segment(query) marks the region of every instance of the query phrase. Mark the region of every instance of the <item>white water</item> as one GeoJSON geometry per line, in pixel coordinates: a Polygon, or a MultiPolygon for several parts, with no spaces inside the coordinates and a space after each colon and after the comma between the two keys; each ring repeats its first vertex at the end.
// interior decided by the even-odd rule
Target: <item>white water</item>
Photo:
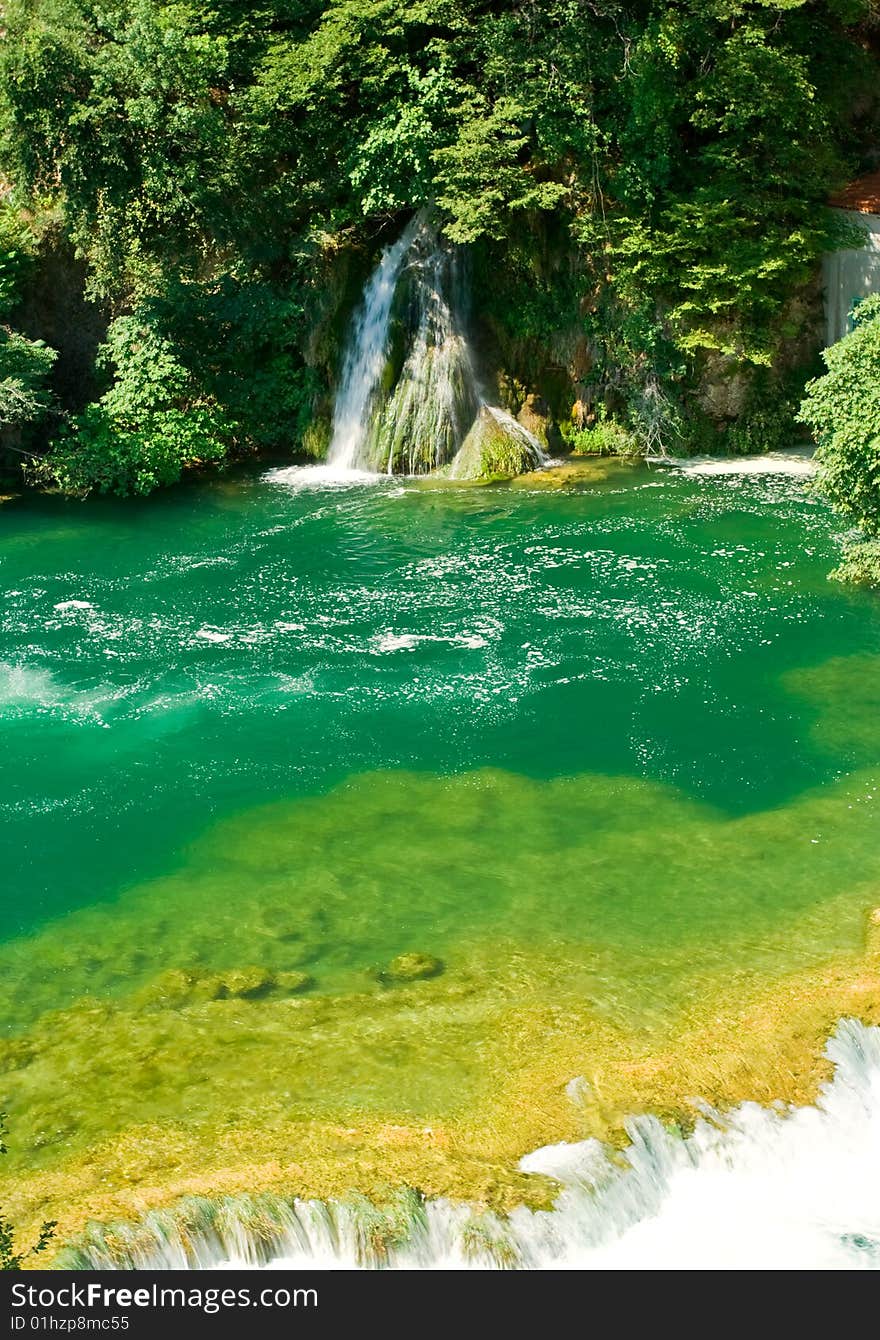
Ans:
{"type": "MultiPolygon", "coordinates": [[[[116,1230],[131,1245],[113,1258],[98,1236],[77,1256],[77,1264],[104,1267],[116,1264],[174,1268],[388,1266],[398,1268],[748,1269],[787,1268],[851,1269],[880,1268],[880,1030],[843,1020],[826,1049],[837,1070],[814,1106],[795,1109],[745,1104],[725,1117],[706,1109],[689,1138],[668,1130],[654,1117],[629,1122],[630,1147],[615,1157],[596,1141],[548,1146],[522,1159],[522,1170],[554,1176],[562,1188],[553,1210],[536,1212],[521,1208],[504,1218],[445,1201],[424,1202],[411,1192],[389,1213],[362,1202],[345,1203],[228,1201],[180,1214],[152,1214],[138,1229],[116,1230]]],[[[568,1085],[572,1101],[581,1102],[582,1080],[568,1085]]]]}
{"type": "Polygon", "coordinates": [[[421,216],[416,215],[394,243],[385,248],[365,288],[362,303],[355,317],[353,332],[346,349],[340,383],[335,402],[332,435],[328,451],[328,465],[349,471],[360,464],[388,350],[391,311],[400,273],[416,233],[422,225],[421,216]]]}
{"type": "Polygon", "coordinates": [[[723,458],[707,456],[687,458],[665,457],[649,458],[649,463],[666,465],[690,476],[741,475],[786,475],[796,477],[809,477],[816,473],[816,467],[812,449],[773,452],[760,456],[723,458]]]}
{"type": "Polygon", "coordinates": [[[295,492],[311,489],[321,489],[344,488],[360,484],[375,484],[379,476],[372,472],[328,463],[323,465],[295,466],[274,468],[264,473],[263,478],[269,482],[282,485],[295,492]]]}
{"type": "MultiPolygon", "coordinates": [[[[334,410],[333,428],[324,477],[312,474],[314,484],[344,482],[346,472],[420,475],[452,462],[483,407],[492,414],[505,436],[537,467],[546,459],[539,441],[507,412],[488,404],[481,389],[461,318],[462,296],[457,254],[440,240],[426,215],[416,215],[395,243],[384,250],[368,282],[349,335],[334,410]],[[408,349],[394,388],[383,387],[391,343],[391,330],[399,284],[407,277],[405,312],[397,313],[407,328],[408,349]]],[[[276,471],[272,478],[304,488],[302,477],[276,471]]],[[[452,478],[465,473],[453,469],[452,478]]]]}

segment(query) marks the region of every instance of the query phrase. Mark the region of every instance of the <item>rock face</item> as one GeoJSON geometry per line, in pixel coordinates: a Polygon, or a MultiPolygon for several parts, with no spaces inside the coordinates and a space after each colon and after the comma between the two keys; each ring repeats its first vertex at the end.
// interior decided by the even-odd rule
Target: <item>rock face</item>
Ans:
{"type": "Polygon", "coordinates": [[[503,410],[482,405],[462,445],[449,468],[449,478],[484,482],[509,479],[540,467],[545,460],[541,444],[530,431],[503,410]]]}
{"type": "Polygon", "coordinates": [[[380,981],[390,984],[402,984],[436,976],[444,971],[443,961],[431,955],[418,952],[408,952],[400,955],[393,959],[384,970],[378,974],[380,981]]]}
{"type": "Polygon", "coordinates": [[[548,440],[550,421],[549,411],[545,401],[539,395],[529,394],[522,405],[517,416],[517,421],[545,450],[548,446],[548,440]]]}

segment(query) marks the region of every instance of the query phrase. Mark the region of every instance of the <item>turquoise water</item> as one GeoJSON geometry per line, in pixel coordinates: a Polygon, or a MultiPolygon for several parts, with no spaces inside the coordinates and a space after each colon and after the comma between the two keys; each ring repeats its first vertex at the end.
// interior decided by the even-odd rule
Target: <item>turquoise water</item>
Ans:
{"type": "Polygon", "coordinates": [[[214,821],[264,801],[320,793],[351,773],[398,768],[444,774],[491,766],[542,779],[588,772],[664,781],[731,814],[766,809],[863,761],[863,739],[823,742],[810,733],[822,705],[785,687],[785,672],[880,648],[880,606],[824,580],[836,552],[828,513],[793,478],[685,478],[670,471],[632,467],[592,486],[557,491],[514,488],[456,491],[397,483],[318,491],[258,478],[184,490],[149,503],[26,501],[2,508],[0,678],[3,929],[8,936],[174,866],[180,850],[214,821]]]}
{"type": "Polygon", "coordinates": [[[390,480],[321,488],[322,472],[280,472],[182,489],[145,504],[28,499],[2,506],[2,890],[0,1100],[15,1133],[0,1201],[76,1226],[190,1191],[298,1189],[321,1195],[402,1183],[498,1204],[516,1195],[515,1160],[538,1144],[619,1130],[623,1115],[639,1107],[670,1111],[695,1092],[717,1103],[807,1095],[827,1031],[846,1009],[873,1020],[870,978],[861,979],[867,920],[880,888],[880,602],[826,580],[839,544],[829,513],[794,476],[692,477],[667,469],[599,462],[485,489],[390,480]],[[602,1097],[581,1113],[566,1096],[572,1076],[588,1076],[602,1097]]]}

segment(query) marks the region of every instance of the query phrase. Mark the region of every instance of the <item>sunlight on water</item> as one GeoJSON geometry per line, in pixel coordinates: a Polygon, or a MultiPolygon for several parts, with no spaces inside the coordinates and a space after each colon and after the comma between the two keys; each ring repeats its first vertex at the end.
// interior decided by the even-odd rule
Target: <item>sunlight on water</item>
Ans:
{"type": "Polygon", "coordinates": [[[520,1160],[523,1171],[550,1175],[562,1188],[551,1211],[514,1210],[507,1216],[476,1212],[467,1206],[405,1193],[383,1209],[359,1198],[327,1203],[272,1198],[187,1203],[173,1214],[150,1214],[141,1226],[91,1230],[69,1257],[70,1264],[87,1267],[208,1268],[232,1267],[454,1269],[470,1268],[631,1269],[824,1269],[880,1268],[880,1030],[846,1021],[826,1049],[837,1070],[813,1106],[790,1110],[747,1104],[724,1116],[707,1109],[687,1138],[650,1117],[628,1123],[629,1145],[616,1157],[596,1141],[542,1148],[520,1160]]]}
{"type": "Polygon", "coordinates": [[[5,1025],[3,1094],[16,1134],[3,1201],[67,1198],[74,1214],[110,1215],[124,1187],[179,1187],[196,1167],[206,1184],[275,1187],[292,1158],[316,1196],[396,1180],[509,1206],[524,1194],[515,1159],[536,1145],[618,1133],[629,1110],[675,1110],[695,1092],[712,1102],[810,1096],[821,1039],[842,1011],[875,1009],[871,911],[879,903],[877,675],[880,621],[875,601],[825,581],[836,547],[828,514],[796,479],[778,475],[699,477],[604,462],[565,466],[509,488],[467,489],[394,481],[366,487],[299,467],[141,505],[32,503],[4,510],[0,731],[3,738],[1,1000],[5,1025]],[[578,1075],[594,1095],[582,1112],[564,1094],[578,1075]]]}

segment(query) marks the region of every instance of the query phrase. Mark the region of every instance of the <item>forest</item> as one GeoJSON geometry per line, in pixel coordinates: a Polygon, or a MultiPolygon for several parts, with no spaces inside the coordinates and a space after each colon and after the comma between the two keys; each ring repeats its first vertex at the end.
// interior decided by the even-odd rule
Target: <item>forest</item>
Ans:
{"type": "Polygon", "coordinates": [[[880,115],[880,8],[875,0],[635,0],[559,0],[505,5],[493,0],[297,0],[209,5],[141,0],[6,0],[0,49],[0,440],[6,482],[130,494],[175,482],[185,470],[266,452],[323,456],[345,329],[374,257],[416,209],[429,209],[446,239],[467,257],[471,321],[499,398],[514,414],[530,399],[543,409],[553,441],[572,450],[754,452],[790,441],[806,380],[820,371],[820,256],[849,238],[827,199],[851,177],[874,165],[880,115]]]}

